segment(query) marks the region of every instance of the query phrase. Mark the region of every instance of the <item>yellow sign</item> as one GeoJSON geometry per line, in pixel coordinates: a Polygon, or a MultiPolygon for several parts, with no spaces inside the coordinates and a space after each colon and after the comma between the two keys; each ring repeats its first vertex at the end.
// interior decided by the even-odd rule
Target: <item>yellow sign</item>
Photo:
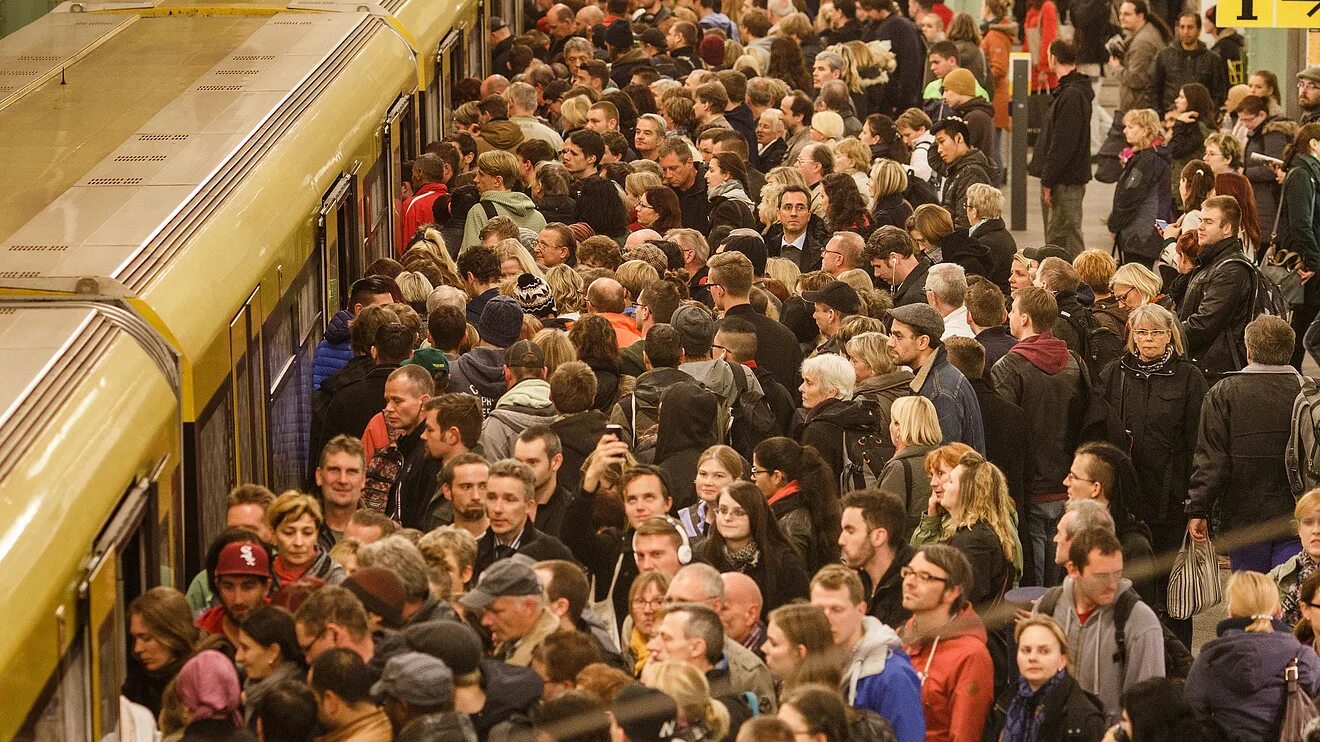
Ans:
{"type": "Polygon", "coordinates": [[[1257,28],[1320,28],[1320,0],[1220,0],[1218,4],[1217,23],[1222,27],[1257,28]]]}

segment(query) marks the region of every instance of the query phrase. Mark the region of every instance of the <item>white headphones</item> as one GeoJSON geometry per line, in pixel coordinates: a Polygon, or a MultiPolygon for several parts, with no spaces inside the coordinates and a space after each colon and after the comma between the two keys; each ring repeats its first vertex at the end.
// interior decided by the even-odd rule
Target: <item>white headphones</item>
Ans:
{"type": "MultiPolygon", "coordinates": [[[[681,543],[677,550],[677,555],[681,565],[688,565],[693,560],[693,553],[691,543],[688,535],[682,524],[674,518],[667,515],[653,517],[661,518],[674,528],[680,538],[681,543]]],[[[638,533],[634,532],[632,543],[635,552],[636,546],[635,540],[638,533]]]]}

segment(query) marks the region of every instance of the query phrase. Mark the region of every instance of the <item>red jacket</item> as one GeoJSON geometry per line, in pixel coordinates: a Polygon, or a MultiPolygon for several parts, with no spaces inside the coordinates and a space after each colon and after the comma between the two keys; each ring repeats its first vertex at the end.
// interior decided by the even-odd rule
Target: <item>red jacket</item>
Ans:
{"type": "Polygon", "coordinates": [[[417,192],[415,196],[404,204],[400,228],[397,233],[396,248],[400,256],[407,249],[409,240],[421,225],[435,222],[433,207],[434,203],[440,196],[448,197],[447,186],[442,183],[430,183],[422,186],[417,192]]]}
{"type": "Polygon", "coordinates": [[[618,345],[620,350],[629,346],[641,339],[637,329],[635,320],[622,313],[599,312],[599,314],[609,320],[615,331],[618,345]]]}
{"type": "Polygon", "coordinates": [[[913,669],[923,678],[921,696],[926,718],[926,742],[979,742],[986,719],[994,700],[994,667],[986,646],[987,634],[982,621],[969,604],[950,623],[936,631],[934,635],[912,639],[912,618],[905,624],[902,635],[913,669]]]}

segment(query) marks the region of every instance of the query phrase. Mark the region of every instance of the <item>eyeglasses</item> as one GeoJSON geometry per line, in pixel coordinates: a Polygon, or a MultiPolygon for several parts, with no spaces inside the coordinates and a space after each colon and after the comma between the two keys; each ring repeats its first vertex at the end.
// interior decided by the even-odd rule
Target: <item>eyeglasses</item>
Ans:
{"type": "Polygon", "coordinates": [[[764,474],[768,475],[772,473],[772,470],[760,469],[753,467],[749,473],[749,477],[754,477],[761,474],[764,474]]]}
{"type": "Polygon", "coordinates": [[[1091,573],[1084,576],[1097,582],[1112,583],[1117,583],[1122,579],[1123,573],[1122,569],[1117,571],[1108,573],[1091,573]]]}
{"type": "Polygon", "coordinates": [[[638,210],[643,208],[654,210],[650,205],[644,202],[639,201],[637,205],[638,210]]]}
{"type": "Polygon", "coordinates": [[[1065,477],[1065,481],[1078,481],[1088,483],[1094,483],[1098,480],[1092,480],[1073,474],[1070,470],[1065,477]]]}
{"type": "Polygon", "coordinates": [[[632,601],[632,605],[641,608],[650,608],[654,609],[662,606],[666,603],[664,598],[657,598],[651,599],[637,598],[632,601]]]}
{"type": "Polygon", "coordinates": [[[909,566],[905,566],[900,569],[900,574],[903,579],[914,577],[924,583],[932,583],[934,582],[947,583],[949,578],[933,575],[926,572],[919,572],[909,566]]]}
{"type": "Polygon", "coordinates": [[[723,506],[717,506],[716,511],[717,515],[724,517],[742,518],[747,516],[746,512],[742,508],[736,507],[731,508],[723,506]]]}
{"type": "Polygon", "coordinates": [[[325,636],[329,629],[328,627],[324,629],[310,641],[305,645],[299,645],[301,650],[304,655],[308,654],[312,650],[310,649],[325,636]]]}
{"type": "Polygon", "coordinates": [[[727,347],[720,345],[716,344],[712,344],[712,349],[721,351],[722,352],[726,352],[728,351],[727,347]]]}
{"type": "Polygon", "coordinates": [[[1138,329],[1133,331],[1133,335],[1138,338],[1145,339],[1149,339],[1164,335],[1170,334],[1170,330],[1162,329],[1138,329]]]}
{"type": "Polygon", "coordinates": [[[1311,91],[1316,91],[1320,90],[1320,86],[1310,81],[1298,81],[1297,86],[1298,90],[1311,91]]]}

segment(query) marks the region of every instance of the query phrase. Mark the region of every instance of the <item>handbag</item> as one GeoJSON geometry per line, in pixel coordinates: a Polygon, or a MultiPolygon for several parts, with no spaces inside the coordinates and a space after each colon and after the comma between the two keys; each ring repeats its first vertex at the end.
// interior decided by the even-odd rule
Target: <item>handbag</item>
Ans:
{"type": "Polygon", "coordinates": [[[1182,544],[1171,570],[1167,594],[1167,612],[1170,617],[1176,619],[1187,619],[1222,601],[1222,587],[1219,579],[1217,557],[1211,541],[1198,542],[1190,538],[1190,534],[1185,533],[1182,544]]]}
{"type": "Polygon", "coordinates": [[[1262,261],[1261,273],[1278,285],[1284,300],[1291,308],[1304,304],[1304,287],[1296,270],[1304,266],[1300,253],[1283,248],[1280,243],[1278,234],[1282,209],[1285,202],[1285,194],[1280,191],[1276,212],[1273,231],[1262,261]]]}
{"type": "Polygon", "coordinates": [[[1298,682],[1299,669],[1295,657],[1283,671],[1287,687],[1283,717],[1280,733],[1280,742],[1304,742],[1307,738],[1306,730],[1309,723],[1320,716],[1312,700],[1300,686],[1298,682]]]}

